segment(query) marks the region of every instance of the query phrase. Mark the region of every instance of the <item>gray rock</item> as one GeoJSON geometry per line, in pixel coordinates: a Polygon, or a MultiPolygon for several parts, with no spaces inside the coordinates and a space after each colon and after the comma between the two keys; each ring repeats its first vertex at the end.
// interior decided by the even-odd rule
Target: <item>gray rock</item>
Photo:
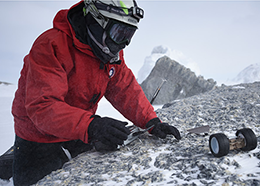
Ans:
{"type": "Polygon", "coordinates": [[[149,75],[141,84],[141,86],[146,95],[149,101],[151,100],[154,93],[157,88],[161,83],[163,79],[166,79],[167,81],[163,86],[160,92],[154,102],[154,104],[165,104],[174,100],[177,99],[189,97],[194,95],[206,92],[213,89],[216,83],[213,79],[206,80],[201,76],[196,76],[194,72],[175,61],[166,56],[164,56],[157,61],[153,69],[149,75]]]}
{"type": "Polygon", "coordinates": [[[6,85],[13,85],[11,83],[5,82],[0,81],[0,86],[1,84],[6,85]]]}

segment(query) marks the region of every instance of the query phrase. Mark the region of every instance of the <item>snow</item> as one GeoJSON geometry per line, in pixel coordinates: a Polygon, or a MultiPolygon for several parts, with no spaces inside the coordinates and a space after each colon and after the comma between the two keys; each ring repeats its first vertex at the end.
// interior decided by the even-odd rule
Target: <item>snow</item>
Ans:
{"type": "MultiPolygon", "coordinates": [[[[0,137],[1,135],[0,142],[0,154],[2,154],[6,151],[13,145],[14,141],[14,135],[13,118],[11,112],[11,107],[14,94],[15,91],[17,87],[14,85],[8,85],[0,84],[0,119],[1,117],[0,124],[0,137]]],[[[12,186],[12,179],[10,182],[3,180],[0,179],[0,185],[5,186],[12,186]]]]}
{"type": "MultiPolygon", "coordinates": [[[[257,167],[255,163],[251,163],[253,162],[257,162],[259,160],[255,157],[252,157],[247,154],[242,154],[239,156],[233,157],[229,157],[230,161],[231,162],[236,163],[234,162],[239,162],[239,165],[242,166],[238,168],[235,166],[228,167],[230,172],[237,174],[239,174],[242,178],[247,179],[249,178],[246,178],[246,175],[252,173],[257,172],[259,171],[259,167],[257,167]]],[[[258,149],[254,149],[256,150],[251,151],[251,153],[257,153],[258,151],[258,149]]]]}
{"type": "Polygon", "coordinates": [[[238,83],[253,83],[255,81],[260,81],[260,64],[255,63],[257,64],[252,64],[247,67],[238,74],[236,78],[234,78],[234,81],[238,83]]]}
{"type": "Polygon", "coordinates": [[[258,81],[260,81],[260,64],[258,63],[254,63],[256,64],[251,64],[238,73],[238,75],[232,79],[227,80],[224,84],[229,85],[231,85],[243,83],[252,83],[258,81]]]}
{"type": "Polygon", "coordinates": [[[0,84],[0,119],[1,117],[0,124],[0,129],[1,135],[0,133],[1,138],[0,139],[0,154],[4,153],[7,150],[11,147],[14,141],[14,137],[13,118],[11,112],[11,107],[14,93],[16,89],[16,86],[14,85],[8,85],[0,84]]]}

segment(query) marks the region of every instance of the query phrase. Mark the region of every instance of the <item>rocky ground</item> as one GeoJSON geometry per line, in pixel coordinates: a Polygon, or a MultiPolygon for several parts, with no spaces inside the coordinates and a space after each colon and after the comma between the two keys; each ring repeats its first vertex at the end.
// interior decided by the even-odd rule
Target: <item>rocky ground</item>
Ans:
{"type": "Polygon", "coordinates": [[[117,185],[194,185],[260,185],[260,95],[260,83],[255,83],[251,84],[242,84],[234,86],[223,86],[217,87],[209,92],[173,102],[165,105],[162,109],[157,110],[158,115],[162,121],[173,125],[181,131],[182,136],[182,140],[178,141],[171,137],[168,137],[164,140],[158,139],[148,134],[143,135],[137,140],[115,152],[105,153],[100,153],[93,151],[86,153],[80,155],[64,165],[63,169],[54,172],[39,181],[36,185],[42,186],[53,185],[117,185]],[[219,132],[223,132],[229,137],[234,136],[237,130],[245,127],[250,128],[255,132],[259,144],[255,150],[248,152],[237,150],[230,151],[229,155],[219,158],[215,158],[210,152],[208,142],[210,135],[219,132]],[[204,135],[188,134],[187,129],[205,125],[210,125],[210,130],[209,135],[204,135]]]}

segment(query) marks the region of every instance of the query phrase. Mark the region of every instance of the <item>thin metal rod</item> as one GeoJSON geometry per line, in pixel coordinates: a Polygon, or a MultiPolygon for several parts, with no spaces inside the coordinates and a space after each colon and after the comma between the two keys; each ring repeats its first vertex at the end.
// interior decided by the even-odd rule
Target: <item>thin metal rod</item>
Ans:
{"type": "Polygon", "coordinates": [[[167,80],[165,79],[163,79],[162,83],[159,85],[154,94],[150,102],[152,105],[153,103],[161,89],[161,88],[163,85],[167,80]]]}

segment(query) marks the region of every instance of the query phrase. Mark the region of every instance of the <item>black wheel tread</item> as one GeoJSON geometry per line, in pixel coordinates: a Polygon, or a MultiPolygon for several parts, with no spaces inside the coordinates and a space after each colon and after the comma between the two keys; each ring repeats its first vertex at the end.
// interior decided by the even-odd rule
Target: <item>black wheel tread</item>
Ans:
{"type": "Polygon", "coordinates": [[[244,128],[242,129],[241,129],[236,132],[236,136],[237,136],[241,133],[244,137],[246,142],[246,146],[240,149],[244,151],[249,151],[255,149],[257,146],[257,139],[255,133],[249,128],[244,128]]]}
{"type": "Polygon", "coordinates": [[[230,145],[229,140],[225,134],[221,133],[217,133],[212,135],[211,134],[209,141],[210,151],[211,149],[212,154],[216,157],[220,157],[224,156],[228,154],[230,149],[230,145]],[[214,153],[214,152],[211,147],[211,140],[214,136],[217,140],[219,145],[219,151],[218,153],[214,153]]]}

